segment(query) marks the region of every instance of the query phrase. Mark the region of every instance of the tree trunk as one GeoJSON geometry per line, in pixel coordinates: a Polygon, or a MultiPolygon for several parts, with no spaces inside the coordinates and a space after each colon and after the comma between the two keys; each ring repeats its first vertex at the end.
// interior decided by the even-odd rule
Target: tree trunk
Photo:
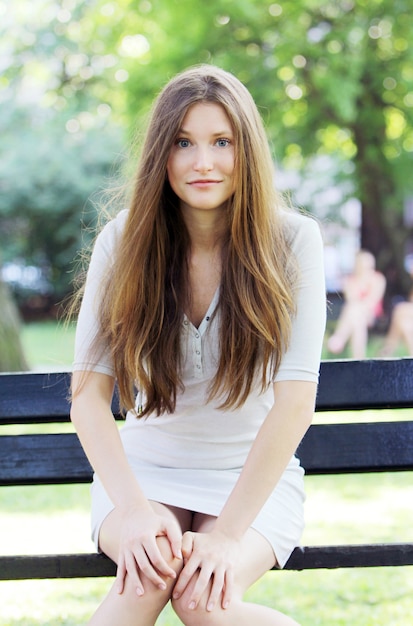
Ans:
{"type": "Polygon", "coordinates": [[[6,284],[0,281],[0,309],[1,313],[0,318],[0,371],[23,371],[28,369],[22,346],[20,339],[20,320],[18,311],[6,284]]]}
{"type": "Polygon", "coordinates": [[[376,78],[370,74],[369,64],[367,64],[363,79],[362,99],[358,102],[359,117],[353,127],[354,138],[357,148],[355,163],[357,169],[358,193],[362,206],[361,247],[368,250],[375,256],[378,269],[384,273],[387,280],[386,299],[389,303],[395,295],[407,295],[411,281],[404,267],[405,248],[407,233],[403,226],[401,201],[394,186],[389,162],[383,153],[383,146],[385,142],[386,126],[381,99],[381,86],[376,84],[376,78]]]}

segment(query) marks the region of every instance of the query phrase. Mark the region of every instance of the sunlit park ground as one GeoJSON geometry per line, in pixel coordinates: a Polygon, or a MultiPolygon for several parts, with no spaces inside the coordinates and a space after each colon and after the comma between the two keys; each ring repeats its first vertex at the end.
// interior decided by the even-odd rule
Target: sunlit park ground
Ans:
{"type": "MultiPolygon", "coordinates": [[[[291,572],[270,572],[248,592],[248,600],[275,607],[290,614],[303,626],[409,626],[413,612],[413,567],[327,571],[291,572]]],[[[303,542],[308,545],[314,544],[395,541],[413,541],[413,483],[408,473],[393,474],[313,477],[307,477],[307,526],[303,542]]],[[[92,551],[93,547],[89,538],[89,485],[52,486],[0,488],[0,554],[92,551]]],[[[104,579],[79,580],[13,581],[0,583],[0,626],[71,626],[83,624],[104,595],[112,581],[104,579]]],[[[53,324],[35,324],[25,328],[23,337],[31,367],[35,369],[69,369],[73,343],[73,330],[64,331],[53,324]]],[[[367,411],[361,414],[347,413],[339,420],[356,420],[393,419],[392,411],[373,412],[367,411]]],[[[180,622],[168,607],[157,622],[161,626],[178,626],[180,622]]],[[[334,414],[321,414],[315,418],[320,421],[338,420],[334,414]]],[[[413,419],[413,410],[401,411],[402,419],[413,419]]]]}
{"type": "MultiPolygon", "coordinates": [[[[73,349],[75,329],[74,324],[66,325],[62,322],[48,321],[44,322],[34,322],[23,326],[22,337],[29,368],[40,371],[64,371],[70,369],[73,356],[73,349]]],[[[367,356],[373,358],[379,356],[384,342],[384,334],[372,334],[369,339],[367,351],[367,356]]],[[[324,346],[322,358],[326,359],[331,358],[346,358],[350,356],[347,346],[342,355],[334,356],[324,346]]],[[[406,356],[406,350],[400,345],[395,356],[406,356]]],[[[327,327],[326,338],[332,333],[334,322],[329,322],[327,327]]]]}

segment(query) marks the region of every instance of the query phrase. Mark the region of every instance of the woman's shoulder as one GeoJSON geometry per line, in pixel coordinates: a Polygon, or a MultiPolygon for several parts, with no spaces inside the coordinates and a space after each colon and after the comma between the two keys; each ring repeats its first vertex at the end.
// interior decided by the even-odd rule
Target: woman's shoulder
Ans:
{"type": "Polygon", "coordinates": [[[97,239],[97,245],[104,248],[116,245],[124,230],[129,211],[125,209],[119,212],[119,213],[104,224],[99,233],[97,239]]]}
{"type": "Polygon", "coordinates": [[[100,233],[111,234],[121,234],[125,226],[126,221],[128,217],[129,211],[128,209],[123,209],[117,213],[114,217],[110,218],[104,225],[100,233]]]}
{"type": "Polygon", "coordinates": [[[293,209],[282,209],[281,214],[281,219],[285,229],[286,236],[294,241],[303,237],[319,238],[321,235],[320,226],[316,218],[310,214],[301,212],[293,209]]]}

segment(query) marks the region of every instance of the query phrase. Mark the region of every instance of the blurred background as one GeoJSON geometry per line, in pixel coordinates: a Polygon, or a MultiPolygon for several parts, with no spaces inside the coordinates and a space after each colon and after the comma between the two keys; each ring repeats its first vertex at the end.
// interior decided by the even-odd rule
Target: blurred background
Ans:
{"type": "MultiPolygon", "coordinates": [[[[413,277],[413,21],[410,0],[210,0],[201,3],[190,0],[25,0],[0,2],[0,370],[70,368],[73,328],[59,325],[65,299],[72,293],[78,253],[87,244],[97,220],[99,197],[123,167],[131,138],[142,128],[154,97],[169,78],[187,66],[203,62],[216,64],[234,73],[251,90],[263,117],[273,151],[277,187],[289,194],[294,204],[319,217],[324,235],[330,325],[336,319],[342,303],[342,280],[352,269],[356,252],[362,247],[372,252],[387,281],[383,315],[376,332],[385,334],[394,304],[408,297],[413,277]]],[[[368,354],[375,354],[374,338],[368,354]]]]}

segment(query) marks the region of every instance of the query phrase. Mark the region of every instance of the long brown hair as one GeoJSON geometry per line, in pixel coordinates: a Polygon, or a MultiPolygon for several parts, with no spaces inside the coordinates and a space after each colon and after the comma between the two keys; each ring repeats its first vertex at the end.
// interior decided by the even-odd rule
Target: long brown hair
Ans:
{"type": "Polygon", "coordinates": [[[237,408],[245,401],[258,375],[262,389],[266,388],[278,367],[289,341],[294,303],[294,264],[281,214],[280,202],[274,189],[272,160],[264,128],[255,104],[247,89],[232,75],[215,67],[204,65],[186,70],[171,80],[157,98],[153,109],[134,182],[134,189],[122,238],[102,293],[100,312],[101,332],[111,348],[122,406],[127,409],[134,408],[135,383],[147,398],[142,414],[171,412],[175,409],[177,394],[182,391],[180,339],[184,307],[188,299],[188,267],[189,235],[179,209],[179,201],[167,181],[166,166],[169,154],[188,109],[197,102],[215,102],[223,107],[233,127],[235,139],[235,170],[236,190],[228,205],[228,230],[223,249],[222,272],[218,307],[220,315],[220,356],[215,376],[211,381],[209,399],[218,398],[223,409],[237,408]]]}

